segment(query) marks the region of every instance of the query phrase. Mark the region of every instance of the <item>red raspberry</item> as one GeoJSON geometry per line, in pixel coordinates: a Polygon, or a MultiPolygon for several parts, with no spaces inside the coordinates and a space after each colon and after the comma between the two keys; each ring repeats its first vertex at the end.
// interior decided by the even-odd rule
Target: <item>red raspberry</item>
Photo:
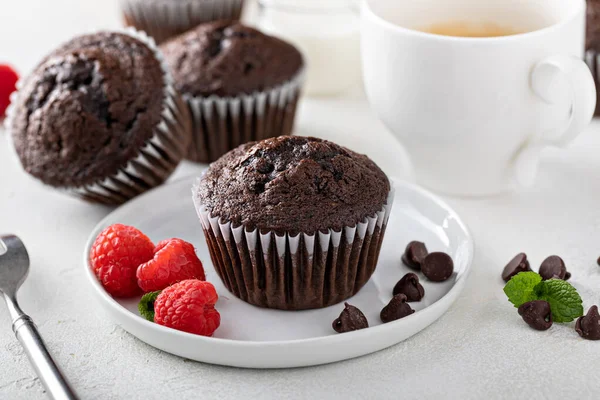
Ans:
{"type": "Polygon", "coordinates": [[[119,224],[115,224],[107,228],[98,235],[90,251],[90,265],[107,292],[116,297],[130,297],[139,294],[140,290],[137,284],[136,271],[139,265],[149,260],[153,257],[154,246],[150,239],[136,228],[119,224]]]}
{"type": "Polygon", "coordinates": [[[214,287],[211,283],[198,280],[186,280],[175,284],[163,290],[157,298],[154,304],[154,310],[155,312],[154,321],[161,325],[189,333],[205,336],[211,336],[220,324],[220,313],[213,307],[219,298],[214,287]]]}
{"type": "Polygon", "coordinates": [[[10,103],[10,96],[16,89],[16,84],[19,78],[18,74],[8,65],[0,64],[0,120],[4,117],[6,110],[10,103]]]}
{"type": "Polygon", "coordinates": [[[164,289],[173,284],[184,280],[191,279],[205,280],[205,274],[202,263],[198,258],[193,245],[183,240],[174,238],[162,241],[155,247],[153,259],[139,266],[137,273],[138,284],[140,288],[146,292],[156,291],[164,289]]]}
{"type": "Polygon", "coordinates": [[[140,290],[137,284],[133,286],[132,282],[135,282],[134,269],[128,266],[124,266],[117,262],[113,262],[101,267],[95,271],[97,277],[106,291],[115,297],[131,297],[140,294],[140,290]]]}

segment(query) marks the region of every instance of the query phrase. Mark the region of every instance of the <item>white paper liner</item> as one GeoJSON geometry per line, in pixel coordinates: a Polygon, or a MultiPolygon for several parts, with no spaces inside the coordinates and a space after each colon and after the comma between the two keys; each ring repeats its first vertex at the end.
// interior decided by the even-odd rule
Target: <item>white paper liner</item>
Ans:
{"type": "Polygon", "coordinates": [[[192,142],[187,157],[191,161],[208,163],[216,160],[229,151],[245,143],[280,136],[291,135],[295,119],[297,104],[305,78],[305,69],[303,68],[292,79],[280,85],[268,90],[232,97],[221,97],[214,95],[207,97],[195,97],[183,93],[183,98],[188,104],[192,118],[192,142]]]}
{"type": "Polygon", "coordinates": [[[597,97],[598,99],[595,112],[595,116],[600,116],[600,59],[600,55],[597,51],[589,50],[585,54],[584,59],[586,63],[590,69],[594,79],[597,91],[597,97]]]}
{"type": "Polygon", "coordinates": [[[121,6],[127,22],[138,29],[146,32],[155,39],[158,43],[189,30],[200,24],[218,20],[238,20],[241,15],[244,0],[120,0],[121,6]]]}
{"type": "MultiPolygon", "coordinates": [[[[143,42],[152,50],[159,61],[164,74],[164,103],[161,115],[162,119],[153,130],[153,136],[148,139],[135,158],[130,161],[115,174],[93,183],[81,187],[63,188],[56,188],[66,193],[90,201],[110,205],[118,205],[150,189],[163,183],[175,169],[187,151],[190,139],[190,121],[189,112],[173,85],[173,80],[165,61],[152,38],[133,28],[111,31],[116,33],[125,34],[143,42]]],[[[5,126],[8,133],[9,143],[17,160],[21,164],[12,142],[12,125],[19,92],[22,88],[23,81],[19,81],[17,85],[17,91],[11,95],[11,103],[7,111],[5,126]]]]}
{"type": "Polygon", "coordinates": [[[198,201],[198,180],[193,189],[193,201],[203,228],[213,263],[217,272],[225,285],[234,295],[251,304],[262,307],[289,310],[296,310],[321,308],[336,304],[356,294],[367,282],[375,270],[394,198],[394,188],[390,190],[386,203],[379,212],[354,226],[348,226],[339,231],[330,229],[326,232],[290,234],[279,235],[274,232],[262,232],[256,229],[248,230],[243,225],[236,227],[230,222],[220,220],[219,216],[212,216],[205,206],[198,201]]]}

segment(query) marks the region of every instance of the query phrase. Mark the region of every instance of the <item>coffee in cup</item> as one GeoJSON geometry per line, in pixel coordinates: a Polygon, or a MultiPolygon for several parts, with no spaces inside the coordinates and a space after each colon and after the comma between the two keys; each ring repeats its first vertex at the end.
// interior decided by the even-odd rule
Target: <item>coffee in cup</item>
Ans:
{"type": "Polygon", "coordinates": [[[491,22],[474,22],[462,21],[458,21],[451,21],[439,22],[418,28],[416,29],[422,32],[445,36],[464,37],[477,37],[481,38],[488,37],[497,37],[514,35],[526,32],[524,30],[491,22]]]}

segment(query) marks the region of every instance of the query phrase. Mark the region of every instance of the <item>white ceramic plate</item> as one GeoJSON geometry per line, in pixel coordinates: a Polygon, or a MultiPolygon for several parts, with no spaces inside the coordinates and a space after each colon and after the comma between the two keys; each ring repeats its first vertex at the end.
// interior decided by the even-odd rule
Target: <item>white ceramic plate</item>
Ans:
{"type": "Polygon", "coordinates": [[[408,183],[394,182],[396,194],[378,266],[372,278],[360,292],[348,301],[362,310],[369,322],[371,328],[337,335],[330,326],[343,309],[343,303],[325,309],[304,311],[284,311],[263,309],[246,304],[228,292],[214,271],[203,235],[202,228],[191,201],[191,189],[194,178],[188,178],[156,189],[129,202],[106,217],[92,232],[85,250],[83,266],[99,302],[114,322],[141,340],[161,350],[193,360],[230,366],[256,368],[279,368],[308,366],[334,362],[368,354],[401,342],[428,326],[444,314],[462,291],[471,266],[473,255],[473,241],[465,225],[456,213],[440,199],[420,188],[408,183]],[[121,223],[137,227],[155,241],[177,236],[194,244],[206,270],[207,279],[214,284],[220,297],[216,306],[222,317],[221,325],[213,337],[202,337],[167,328],[150,322],[139,316],[137,309],[137,299],[126,300],[114,299],[106,293],[89,268],[87,260],[90,246],[100,231],[114,223],[121,223]],[[391,299],[393,286],[409,269],[400,262],[405,245],[412,240],[424,241],[431,251],[446,251],[455,261],[455,274],[444,283],[434,283],[421,276],[425,292],[424,300],[410,304],[417,312],[403,319],[382,325],[378,313],[391,299]]]}

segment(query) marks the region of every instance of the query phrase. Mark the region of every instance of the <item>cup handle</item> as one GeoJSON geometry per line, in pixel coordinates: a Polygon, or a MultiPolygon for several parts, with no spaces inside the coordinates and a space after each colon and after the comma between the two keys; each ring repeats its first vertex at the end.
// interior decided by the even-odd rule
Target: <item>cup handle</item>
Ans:
{"type": "Polygon", "coordinates": [[[594,79],[587,65],[579,58],[572,56],[556,55],[543,60],[534,67],[530,79],[532,92],[540,99],[547,104],[554,104],[563,93],[556,88],[561,79],[566,79],[570,89],[572,100],[570,104],[570,117],[563,123],[557,123],[558,127],[541,132],[538,136],[532,138],[521,148],[516,156],[514,163],[516,181],[521,186],[528,187],[533,184],[537,171],[539,156],[542,149],[547,146],[565,147],[581,133],[592,120],[596,105],[596,91],[594,79]]]}

